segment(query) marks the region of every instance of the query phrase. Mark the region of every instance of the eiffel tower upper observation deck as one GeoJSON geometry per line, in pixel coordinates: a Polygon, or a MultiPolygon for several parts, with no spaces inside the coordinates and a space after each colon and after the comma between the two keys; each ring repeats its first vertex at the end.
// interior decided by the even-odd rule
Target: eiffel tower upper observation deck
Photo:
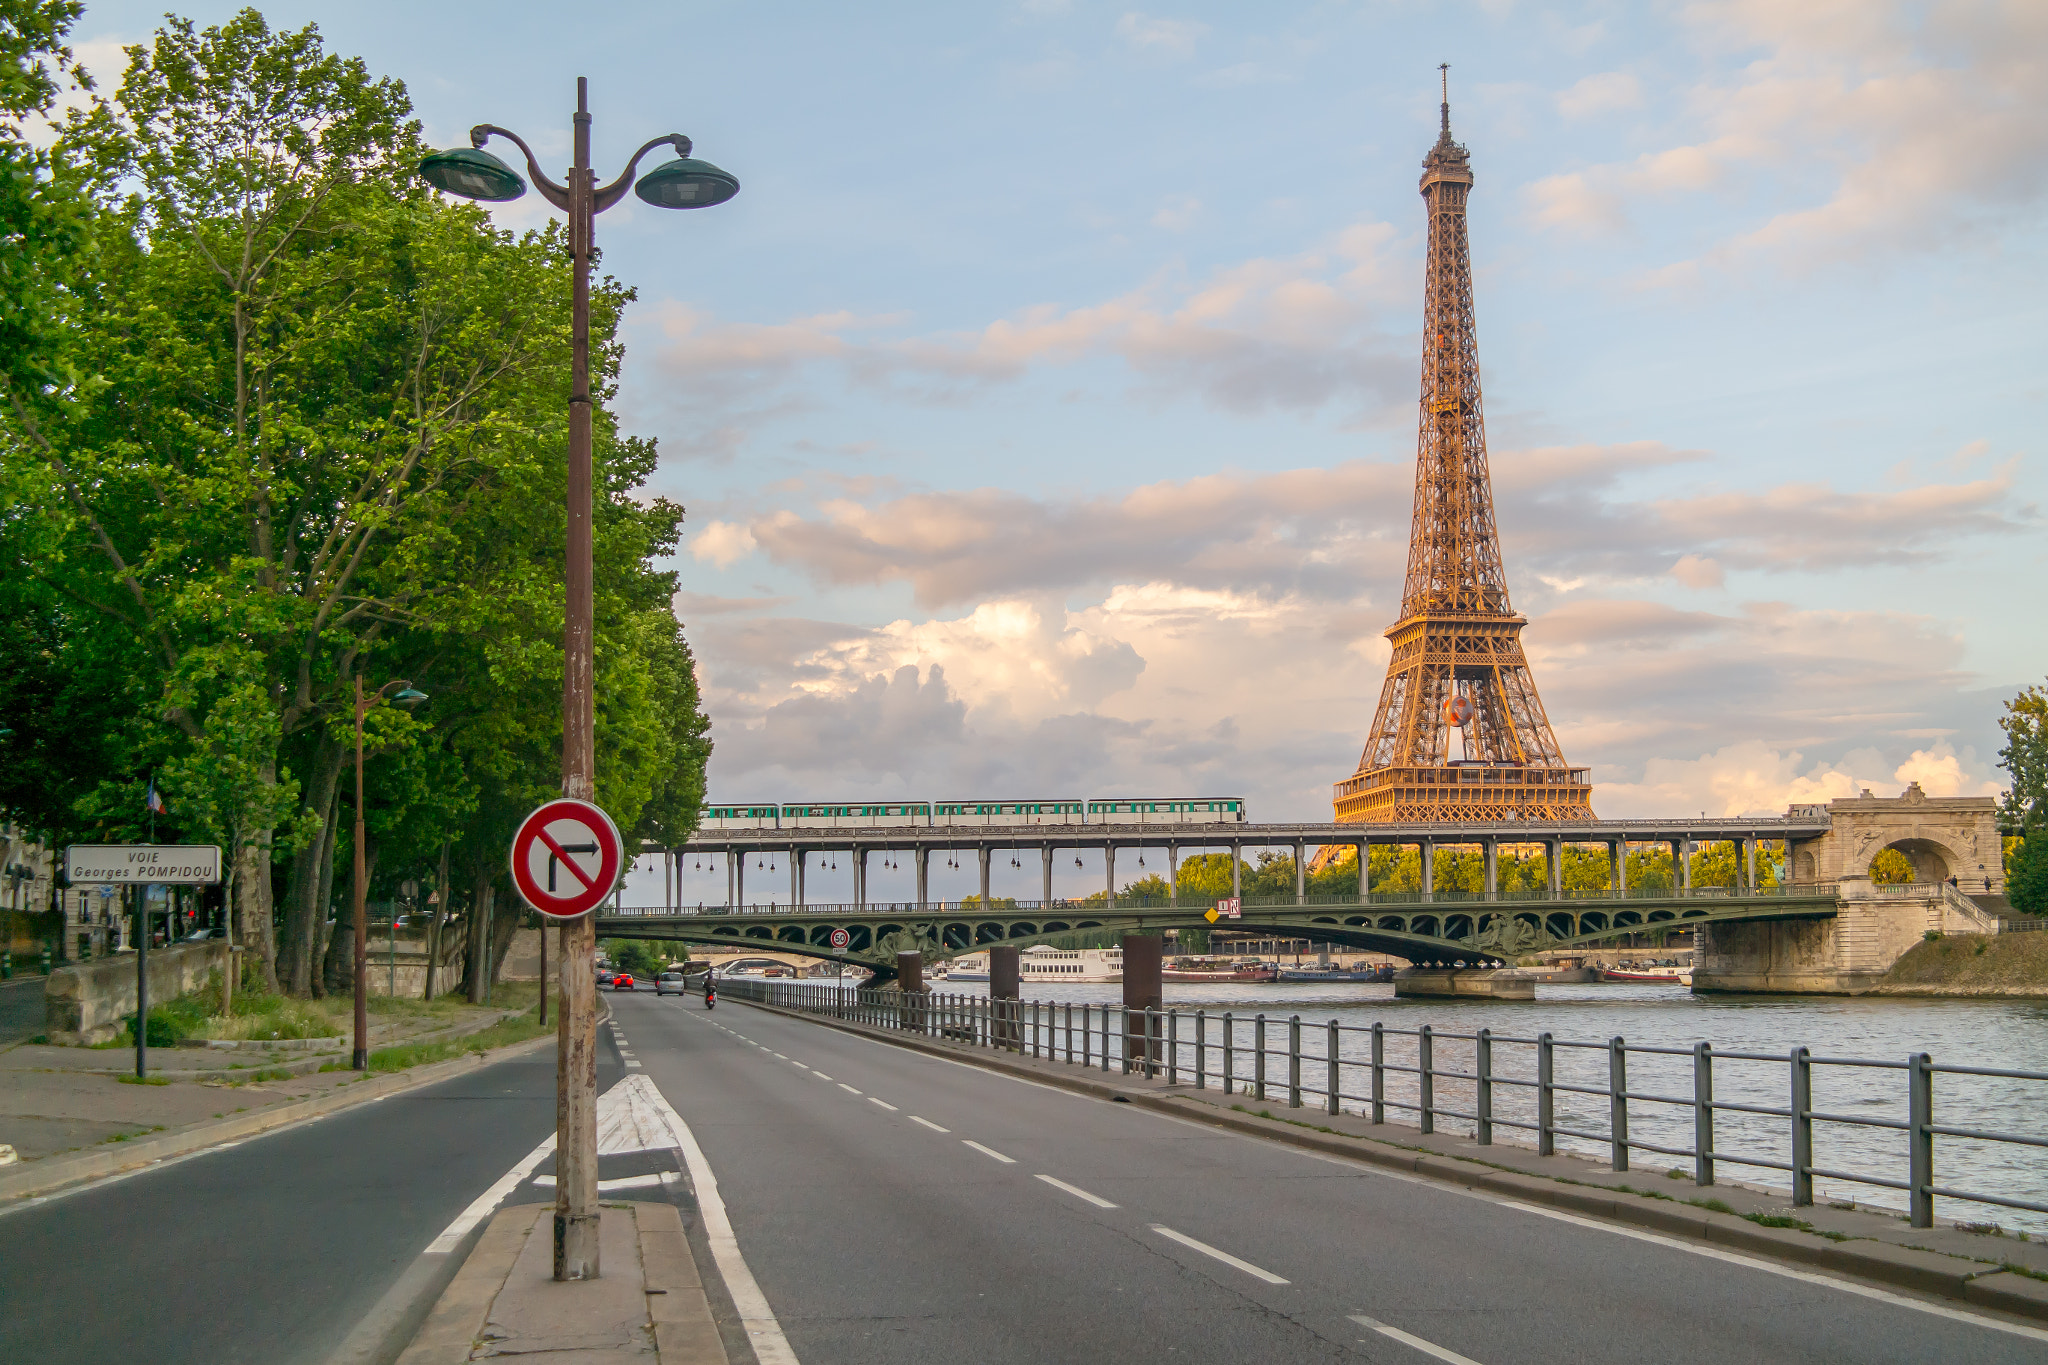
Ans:
{"type": "Polygon", "coordinates": [[[1418,448],[1410,548],[1400,618],[1388,631],[1392,654],[1374,721],[1355,774],[1334,786],[1335,819],[1340,822],[1444,821],[1592,818],[1587,770],[1567,766],[1536,690],[1519,638],[1525,620],[1510,605],[1497,531],[1485,444],[1466,215],[1473,180],[1467,150],[1450,137],[1447,78],[1440,137],[1425,160],[1420,187],[1429,215],[1418,448]]]}

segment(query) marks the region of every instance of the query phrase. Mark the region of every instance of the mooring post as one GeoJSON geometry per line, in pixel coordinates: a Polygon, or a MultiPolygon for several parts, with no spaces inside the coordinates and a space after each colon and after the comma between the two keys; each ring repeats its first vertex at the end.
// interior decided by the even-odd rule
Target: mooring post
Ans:
{"type": "Polygon", "coordinates": [[[922,972],[922,954],[916,950],[898,951],[896,956],[899,999],[902,1003],[899,1027],[922,1032],[923,1023],[922,1010],[924,987],[922,972]]]}
{"type": "Polygon", "coordinates": [[[1021,959],[1019,947],[1011,945],[994,945],[989,949],[990,997],[998,1023],[996,1046],[1015,1051],[1019,1042],[1014,1025],[1018,1015],[1018,1003],[1021,999],[1021,959]]]}
{"type": "Polygon", "coordinates": [[[1158,934],[1127,933],[1122,936],[1123,958],[1123,1002],[1125,1011],[1127,1072],[1132,1062],[1141,1062],[1143,1073],[1149,1078],[1157,1074],[1157,1051],[1149,1025],[1151,1014],[1163,1007],[1163,937],[1158,934]]]}

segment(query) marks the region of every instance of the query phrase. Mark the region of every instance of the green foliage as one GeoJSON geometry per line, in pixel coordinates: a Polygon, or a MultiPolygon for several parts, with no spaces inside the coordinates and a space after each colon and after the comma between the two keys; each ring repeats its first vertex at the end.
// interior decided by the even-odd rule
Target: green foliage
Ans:
{"type": "MultiPolygon", "coordinates": [[[[130,56],[117,90],[68,122],[42,190],[73,194],[76,244],[43,274],[65,282],[35,323],[55,338],[42,371],[0,366],[0,496],[20,513],[0,518],[0,608],[17,627],[0,644],[0,701],[15,732],[0,764],[0,814],[59,839],[134,837],[151,774],[169,806],[156,835],[238,849],[235,903],[270,980],[300,992],[317,986],[318,927],[345,890],[352,783],[340,781],[354,740],[353,684],[407,678],[431,699],[417,714],[373,704],[364,721],[366,857],[379,899],[410,877],[453,897],[500,878],[512,823],[558,789],[569,255],[559,226],[516,237],[424,190],[412,171],[422,149],[404,86],[326,50],[315,27],[275,32],[247,9],[211,28],[175,18],[130,56]],[[63,383],[36,377],[61,361],[63,383]]],[[[605,279],[592,286],[596,509],[597,796],[629,836],[680,840],[696,822],[710,744],[688,647],[670,608],[682,508],[640,494],[656,462],[654,443],[620,434],[609,410],[622,357],[617,328],[631,291],[605,279]]],[[[9,112],[48,106],[48,62],[77,5],[14,1],[0,30],[0,100],[9,112]]]]}
{"type": "Polygon", "coordinates": [[[1910,858],[1897,849],[1886,848],[1878,851],[1869,866],[1869,874],[1873,882],[1881,884],[1901,884],[1913,882],[1916,875],[1914,866],[1910,858]]]}
{"type": "Polygon", "coordinates": [[[2048,914],[2048,823],[2030,828],[2007,860],[2007,898],[2015,909],[2032,914],[2048,914]]]}
{"type": "Polygon", "coordinates": [[[2005,704],[2007,712],[1999,721],[2008,741],[2000,751],[2001,764],[2013,779],[2005,800],[2005,816],[2021,837],[2008,848],[2006,856],[2007,896],[2013,907],[2028,913],[2048,914],[2048,686],[2029,686],[2005,704]]]}

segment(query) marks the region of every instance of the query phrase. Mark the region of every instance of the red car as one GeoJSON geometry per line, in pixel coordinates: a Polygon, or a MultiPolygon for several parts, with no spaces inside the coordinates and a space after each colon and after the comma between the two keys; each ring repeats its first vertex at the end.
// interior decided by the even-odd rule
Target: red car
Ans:
{"type": "Polygon", "coordinates": [[[633,976],[627,972],[621,972],[615,975],[611,984],[614,990],[635,990],[635,982],[633,976]]]}

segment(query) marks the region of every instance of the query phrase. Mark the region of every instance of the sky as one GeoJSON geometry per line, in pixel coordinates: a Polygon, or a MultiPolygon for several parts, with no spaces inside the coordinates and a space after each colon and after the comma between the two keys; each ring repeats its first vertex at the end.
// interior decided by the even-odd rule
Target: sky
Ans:
{"type": "MultiPolygon", "coordinates": [[[[1918,781],[1931,795],[1997,792],[2000,701],[2045,676],[2042,419],[2048,407],[2048,8],[2034,0],[1174,4],[1158,10],[1067,0],[974,4],[353,4],[270,4],[273,26],[317,22],[331,47],[405,82],[436,146],[484,120],[520,130],[559,174],[578,74],[590,76],[601,177],[650,136],[680,130],[744,186],[727,206],[677,215],[629,200],[598,223],[604,268],[635,287],[619,412],[662,451],[653,489],[688,506],[678,599],[712,724],[711,795],[727,802],[1241,794],[1253,819],[1316,819],[1355,766],[1384,675],[1409,531],[1424,236],[1418,164],[1437,134],[1438,62],[1449,62],[1453,134],[1472,151],[1471,243],[1489,445],[1510,587],[1536,681],[1569,762],[1591,768],[1602,816],[1756,813],[1918,781]]],[[[165,4],[90,3],[75,37],[85,62],[107,81],[165,4]]],[[[532,195],[497,216],[528,228],[550,211],[532,195]]],[[[234,7],[181,8],[205,25],[234,7]]]]}

